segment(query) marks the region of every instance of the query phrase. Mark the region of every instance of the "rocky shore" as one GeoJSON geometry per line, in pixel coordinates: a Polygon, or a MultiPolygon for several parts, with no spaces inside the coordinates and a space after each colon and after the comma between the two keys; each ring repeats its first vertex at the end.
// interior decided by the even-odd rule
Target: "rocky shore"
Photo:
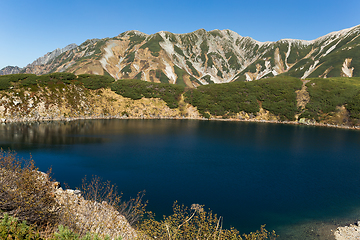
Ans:
{"type": "Polygon", "coordinates": [[[105,202],[100,203],[92,201],[86,200],[82,197],[80,191],[67,189],[57,188],[55,191],[56,200],[64,210],[66,217],[76,225],[81,227],[85,233],[87,232],[96,233],[103,237],[108,236],[112,239],[114,239],[120,236],[125,240],[137,239],[138,235],[137,233],[130,225],[123,215],[118,212],[110,205],[105,202]]]}
{"type": "Polygon", "coordinates": [[[360,221],[357,222],[357,223],[342,227],[338,227],[336,231],[334,232],[335,238],[337,240],[345,240],[356,239],[360,239],[360,221]]]}
{"type": "MultiPolygon", "coordinates": [[[[72,224],[84,234],[88,232],[95,233],[103,237],[108,236],[112,239],[116,239],[120,236],[125,240],[140,239],[138,234],[130,225],[124,216],[119,213],[113,206],[104,201],[100,203],[98,202],[84,199],[79,190],[65,189],[65,190],[61,187],[59,182],[52,182],[54,196],[57,203],[60,207],[62,212],[62,220],[72,224]]],[[[42,177],[45,181],[49,181],[47,173],[39,172],[42,177]]]]}

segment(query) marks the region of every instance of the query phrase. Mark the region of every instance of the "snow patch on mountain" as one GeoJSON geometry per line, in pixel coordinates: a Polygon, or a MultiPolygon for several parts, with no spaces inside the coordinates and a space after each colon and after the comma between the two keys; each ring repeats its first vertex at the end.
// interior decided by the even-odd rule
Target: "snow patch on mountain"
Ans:
{"type": "MultiPolygon", "coordinates": [[[[117,45],[116,42],[112,41],[110,41],[104,48],[105,53],[101,59],[100,58],[100,62],[103,68],[108,72],[107,65],[111,65],[109,63],[109,59],[113,57],[115,58],[115,56],[112,49],[114,47],[117,45]]],[[[122,60],[120,58],[120,62],[117,65],[117,66],[119,69],[120,72],[120,64],[122,60]]],[[[111,76],[113,77],[117,79],[118,79],[117,73],[116,76],[111,76]]]]}
{"type": "Polygon", "coordinates": [[[288,60],[287,62],[289,55],[290,57],[291,49],[291,44],[293,43],[289,42],[288,48],[288,52],[287,50],[285,61],[286,69],[289,69],[288,60]]]}
{"type": "Polygon", "coordinates": [[[271,69],[271,62],[269,61],[265,61],[265,67],[264,71],[259,73],[256,79],[257,80],[261,79],[262,78],[271,73],[273,73],[273,75],[278,75],[277,74],[277,72],[276,71],[271,69]],[[275,71],[275,74],[274,73],[275,71]]]}
{"type": "Polygon", "coordinates": [[[343,74],[347,77],[353,77],[353,75],[354,67],[350,68],[350,67],[352,60],[353,59],[348,58],[346,59],[345,60],[343,64],[342,69],[343,74]]]}
{"type": "Polygon", "coordinates": [[[346,35],[350,32],[352,31],[359,32],[360,30],[360,25],[359,25],[349,28],[338,31],[335,31],[320,37],[316,39],[311,41],[313,43],[321,41],[325,39],[332,38],[337,38],[342,37],[346,35]]]}
{"type": "Polygon", "coordinates": [[[246,81],[252,81],[252,79],[248,73],[245,73],[246,81]]]}
{"type": "MultiPolygon", "coordinates": [[[[121,64],[125,58],[120,56],[118,63],[117,62],[116,66],[118,69],[118,70],[116,74],[116,79],[120,79],[119,73],[120,74],[122,68],[121,64]]],[[[135,66],[135,65],[136,64],[132,65],[135,66]]]]}
{"type": "Polygon", "coordinates": [[[139,71],[140,67],[137,63],[133,63],[133,67],[138,71],[139,71]]]}
{"type": "Polygon", "coordinates": [[[336,44],[332,46],[321,56],[324,57],[334,50],[337,46],[337,44],[336,44]]]}
{"type": "Polygon", "coordinates": [[[311,65],[307,71],[305,71],[304,75],[300,78],[303,79],[304,79],[308,77],[316,68],[319,62],[319,60],[316,60],[313,65],[311,65]]]}
{"type": "Polygon", "coordinates": [[[170,79],[171,83],[175,84],[177,77],[173,70],[173,68],[167,61],[163,60],[163,63],[165,66],[164,72],[166,76],[170,79]]]}
{"type": "Polygon", "coordinates": [[[159,42],[159,45],[166,51],[169,56],[172,56],[174,53],[174,46],[172,42],[166,37],[166,32],[162,31],[163,32],[159,32],[160,36],[165,40],[163,42],[159,42]]]}

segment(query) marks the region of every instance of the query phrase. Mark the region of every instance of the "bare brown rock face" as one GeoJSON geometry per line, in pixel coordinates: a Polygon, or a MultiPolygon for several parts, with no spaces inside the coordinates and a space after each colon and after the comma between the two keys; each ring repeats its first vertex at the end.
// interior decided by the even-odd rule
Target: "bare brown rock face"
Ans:
{"type": "Polygon", "coordinates": [[[0,75],[4,75],[15,74],[19,73],[22,70],[19,67],[15,66],[8,66],[0,70],[0,75]]]}

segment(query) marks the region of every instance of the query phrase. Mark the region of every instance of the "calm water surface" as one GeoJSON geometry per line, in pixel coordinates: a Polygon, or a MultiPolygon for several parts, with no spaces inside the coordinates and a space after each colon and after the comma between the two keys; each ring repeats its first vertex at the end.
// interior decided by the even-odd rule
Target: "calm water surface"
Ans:
{"type": "Polygon", "coordinates": [[[266,223],[268,229],[275,229],[278,233],[286,235],[286,229],[294,225],[312,221],[331,221],[344,218],[355,218],[354,214],[360,207],[360,131],[327,128],[260,123],[177,120],[82,120],[84,121],[22,124],[24,123],[0,125],[0,146],[4,149],[16,150],[20,155],[28,159],[30,152],[40,170],[45,171],[52,166],[55,179],[74,188],[81,185],[81,179],[85,176],[97,175],[116,184],[124,194],[125,199],[142,190],[146,190],[145,198],[149,201],[148,210],[152,210],[159,216],[170,213],[174,201],[188,205],[195,203],[203,204],[214,212],[224,217],[225,226],[234,226],[242,232],[247,232],[259,229],[260,225],[266,223]]]}

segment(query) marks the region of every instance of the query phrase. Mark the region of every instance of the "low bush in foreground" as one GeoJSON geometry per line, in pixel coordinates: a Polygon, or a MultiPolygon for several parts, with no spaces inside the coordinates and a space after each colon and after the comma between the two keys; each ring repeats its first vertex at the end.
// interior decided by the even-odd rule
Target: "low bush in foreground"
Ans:
{"type": "Polygon", "coordinates": [[[53,189],[47,178],[47,175],[38,171],[32,159],[26,161],[18,159],[14,152],[5,152],[1,150],[0,153],[0,210],[12,216],[16,216],[21,221],[26,221],[31,224],[41,227],[48,225],[54,225],[57,223],[59,216],[59,207],[54,198],[53,193],[52,195],[53,189]]]}
{"type": "MultiPolygon", "coordinates": [[[[85,236],[81,237],[80,236],[80,235],[72,231],[68,228],[63,226],[64,225],[59,225],[57,233],[56,231],[51,239],[52,240],[110,240],[111,238],[107,236],[103,238],[101,237],[96,233],[90,233],[88,232],[85,236]]],[[[114,240],[122,240],[122,237],[117,237],[119,238],[114,238],[114,240]]]]}
{"type": "Polygon", "coordinates": [[[26,221],[20,222],[19,222],[17,218],[7,215],[9,214],[4,214],[3,218],[0,222],[0,239],[18,239],[31,240],[40,239],[40,235],[39,234],[34,228],[35,227],[27,226],[26,221]]]}
{"type": "MultiPolygon", "coordinates": [[[[3,218],[0,222],[0,239],[7,240],[42,240],[46,238],[41,237],[39,231],[32,226],[27,225],[26,221],[20,222],[17,218],[9,216],[8,214],[4,214],[3,218]]],[[[99,234],[93,233],[88,233],[82,237],[78,234],[72,231],[68,228],[61,225],[59,225],[58,230],[46,239],[53,240],[110,240],[111,238],[107,236],[103,238],[98,235],[99,234]]],[[[123,238],[119,237],[114,240],[120,240],[123,238]]]]}
{"type": "Polygon", "coordinates": [[[153,239],[179,240],[182,239],[213,239],[224,240],[231,239],[235,240],[276,239],[277,235],[273,232],[269,232],[265,229],[265,225],[261,226],[261,230],[254,233],[246,234],[241,235],[235,228],[227,229],[222,229],[222,223],[223,219],[215,214],[213,214],[211,210],[205,211],[201,205],[197,204],[192,204],[191,208],[178,205],[176,201],[173,206],[173,214],[169,216],[164,216],[162,221],[155,220],[155,215],[149,211],[147,218],[139,225],[139,230],[147,236],[153,239]]]}

